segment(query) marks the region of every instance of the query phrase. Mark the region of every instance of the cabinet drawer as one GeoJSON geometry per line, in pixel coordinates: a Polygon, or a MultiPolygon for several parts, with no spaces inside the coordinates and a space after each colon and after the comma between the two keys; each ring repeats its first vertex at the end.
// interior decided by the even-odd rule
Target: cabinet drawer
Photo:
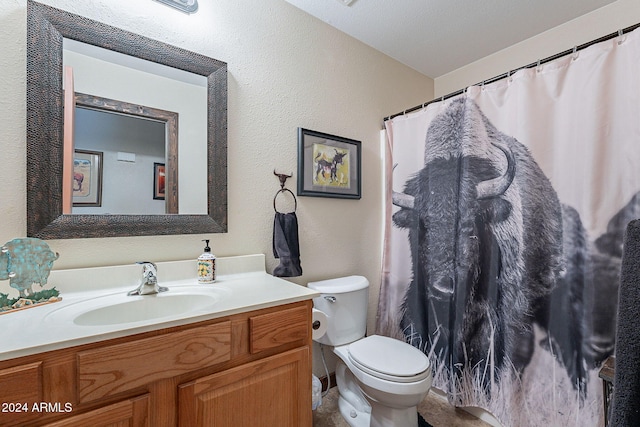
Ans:
{"type": "Polygon", "coordinates": [[[38,402],[42,400],[41,373],[41,362],[33,363],[0,370],[0,402],[38,402]]]}
{"type": "Polygon", "coordinates": [[[253,354],[289,343],[298,342],[302,345],[305,345],[310,333],[310,311],[309,306],[305,305],[266,314],[253,316],[249,318],[250,330],[250,352],[253,354]]]}
{"type": "Polygon", "coordinates": [[[231,321],[219,323],[162,335],[81,352],[77,354],[78,372],[78,396],[81,403],[112,395],[146,385],[158,380],[172,377],[230,360],[231,348],[231,321]]]}
{"type": "Polygon", "coordinates": [[[33,404],[43,401],[42,384],[42,362],[30,363],[0,370],[0,404],[3,405],[0,409],[0,425],[19,425],[23,422],[40,416],[40,413],[31,411],[33,404]]]}
{"type": "Polygon", "coordinates": [[[103,407],[79,415],[68,417],[63,420],[46,424],[45,427],[79,427],[92,426],[96,427],[107,426],[111,427],[124,426],[149,427],[149,409],[150,399],[148,394],[103,407]]]}

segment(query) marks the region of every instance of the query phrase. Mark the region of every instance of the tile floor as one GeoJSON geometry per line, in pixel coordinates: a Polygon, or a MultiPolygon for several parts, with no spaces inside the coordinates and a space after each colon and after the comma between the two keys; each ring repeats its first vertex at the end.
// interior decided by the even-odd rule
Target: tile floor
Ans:
{"type": "MultiPolygon", "coordinates": [[[[490,427],[490,425],[482,421],[463,410],[455,408],[448,404],[444,398],[435,395],[432,390],[418,408],[419,412],[427,422],[428,422],[434,427],[490,427]]],[[[313,412],[313,427],[349,427],[340,414],[338,408],[338,397],[337,388],[333,387],[327,395],[323,397],[322,405],[313,412]]]]}

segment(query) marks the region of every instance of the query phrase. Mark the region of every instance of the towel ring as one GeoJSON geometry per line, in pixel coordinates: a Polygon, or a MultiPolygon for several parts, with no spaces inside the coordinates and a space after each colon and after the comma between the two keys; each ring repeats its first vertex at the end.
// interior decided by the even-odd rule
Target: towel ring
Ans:
{"type": "Polygon", "coordinates": [[[273,202],[274,210],[275,212],[279,212],[276,207],[276,200],[279,194],[286,192],[290,193],[293,198],[294,202],[294,213],[297,209],[297,200],[293,192],[290,190],[286,188],[281,188],[283,189],[278,190],[274,197],[273,202]]]}
{"type": "Polygon", "coordinates": [[[273,201],[274,211],[278,212],[276,205],[276,200],[279,194],[286,192],[289,192],[293,198],[294,202],[294,213],[297,209],[297,200],[293,192],[285,187],[285,183],[288,178],[292,177],[293,173],[289,175],[276,173],[274,168],[273,174],[279,178],[280,182],[281,189],[277,191],[274,197],[273,201]]]}

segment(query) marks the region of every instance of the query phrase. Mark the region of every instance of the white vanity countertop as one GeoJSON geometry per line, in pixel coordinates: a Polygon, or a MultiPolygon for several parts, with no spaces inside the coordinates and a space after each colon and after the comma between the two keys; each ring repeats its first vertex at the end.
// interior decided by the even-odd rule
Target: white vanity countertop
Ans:
{"type": "Polygon", "coordinates": [[[319,295],[315,290],[266,274],[264,254],[234,257],[218,258],[216,262],[217,276],[215,284],[197,284],[195,260],[158,263],[158,284],[169,288],[162,296],[197,288],[199,292],[206,292],[209,288],[221,297],[213,306],[167,317],[123,323],[98,325],[78,325],[66,314],[98,307],[102,297],[124,303],[140,298],[157,298],[153,295],[130,297],[126,293],[137,288],[141,275],[141,266],[135,265],[91,268],[68,270],[55,270],[51,272],[47,289],[54,287],[60,291],[61,301],[0,315],[0,360],[4,360],[88,343],[217,318],[243,312],[311,299],[319,295]]]}

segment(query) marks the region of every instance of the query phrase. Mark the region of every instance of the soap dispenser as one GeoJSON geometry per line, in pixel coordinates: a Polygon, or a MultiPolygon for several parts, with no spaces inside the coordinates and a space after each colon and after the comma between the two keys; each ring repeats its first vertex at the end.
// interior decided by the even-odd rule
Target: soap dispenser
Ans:
{"type": "Polygon", "coordinates": [[[198,279],[198,283],[205,284],[213,283],[215,280],[215,264],[216,260],[215,255],[211,254],[211,249],[209,246],[209,240],[205,240],[205,245],[204,251],[198,258],[197,263],[198,279]]]}

